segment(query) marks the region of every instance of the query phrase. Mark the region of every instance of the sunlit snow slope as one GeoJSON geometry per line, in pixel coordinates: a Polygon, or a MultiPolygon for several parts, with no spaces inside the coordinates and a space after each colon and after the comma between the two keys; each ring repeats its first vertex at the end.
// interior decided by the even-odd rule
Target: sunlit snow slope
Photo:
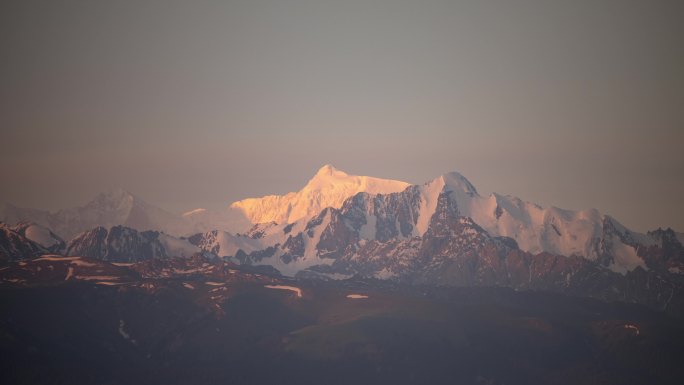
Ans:
{"type": "Polygon", "coordinates": [[[400,192],[410,185],[406,182],[382,179],[365,176],[352,176],[329,165],[324,165],[306,185],[302,190],[284,195],[272,195],[259,198],[251,198],[235,202],[230,207],[242,210],[247,218],[253,223],[264,223],[268,222],[285,223],[292,223],[300,219],[313,217],[323,209],[329,207],[339,208],[346,199],[360,192],[366,192],[370,194],[384,194],[400,192]]]}

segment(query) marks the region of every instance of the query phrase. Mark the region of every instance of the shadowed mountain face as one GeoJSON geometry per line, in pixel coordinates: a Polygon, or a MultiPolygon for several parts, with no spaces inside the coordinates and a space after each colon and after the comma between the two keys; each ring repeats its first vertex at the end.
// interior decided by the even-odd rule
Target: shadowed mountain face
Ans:
{"type": "Polygon", "coordinates": [[[47,248],[29,239],[18,229],[14,226],[10,226],[0,223],[0,264],[6,264],[12,261],[36,257],[48,252],[47,248]]]}
{"type": "Polygon", "coordinates": [[[203,258],[152,260],[124,267],[86,258],[45,257],[0,271],[1,279],[15,279],[15,283],[0,288],[0,327],[2,360],[0,367],[4,383],[212,384],[217,383],[245,384],[260,383],[308,384],[411,384],[415,383],[510,384],[677,383],[684,373],[680,364],[684,356],[684,329],[679,321],[641,307],[547,294],[488,288],[437,288],[433,286],[408,286],[375,280],[350,280],[330,282],[285,279],[242,269],[237,266],[203,258]]]}

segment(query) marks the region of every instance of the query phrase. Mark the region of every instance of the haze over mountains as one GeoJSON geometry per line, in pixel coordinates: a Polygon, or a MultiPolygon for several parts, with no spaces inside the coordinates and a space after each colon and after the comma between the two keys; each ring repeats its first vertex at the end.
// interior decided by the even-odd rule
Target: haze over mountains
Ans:
{"type": "Polygon", "coordinates": [[[683,235],[670,229],[660,229],[644,234],[629,230],[613,218],[595,209],[574,211],[551,207],[545,208],[518,198],[494,193],[483,197],[464,176],[456,172],[444,174],[422,185],[362,176],[352,176],[325,164],[301,190],[284,195],[247,199],[233,203],[223,211],[195,210],[180,216],[151,205],[129,192],[118,190],[101,194],[85,206],[52,212],[6,206],[2,217],[4,234],[1,253],[5,262],[53,253],[129,263],[158,258],[188,257],[199,253],[224,258],[241,265],[263,266],[285,276],[309,276],[321,279],[342,279],[358,276],[416,283],[429,282],[458,286],[489,285],[521,288],[548,287],[558,290],[602,297],[631,296],[633,300],[664,308],[671,306],[673,295],[678,301],[684,267],[683,235]],[[651,279],[666,280],[666,287],[651,286],[651,279]]]}
{"type": "Polygon", "coordinates": [[[376,194],[398,192],[409,186],[409,183],[363,176],[351,176],[329,165],[324,165],[300,191],[287,194],[283,196],[272,195],[259,198],[249,198],[232,203],[224,210],[211,210],[200,208],[186,212],[179,216],[146,202],[141,198],[121,188],[103,192],[83,206],[51,212],[44,210],[18,207],[8,203],[0,207],[0,220],[7,223],[32,222],[51,228],[66,239],[97,226],[110,227],[118,224],[140,230],[158,230],[177,236],[193,234],[200,231],[219,230],[236,233],[247,231],[253,224],[275,221],[279,223],[290,223],[303,218],[310,218],[326,207],[340,207],[345,199],[359,192],[366,192],[376,194]]]}
{"type": "MultiPolygon", "coordinates": [[[[357,202],[358,220],[363,222],[357,229],[359,241],[405,239],[425,235],[441,194],[448,192],[460,215],[469,218],[490,236],[511,238],[521,250],[535,254],[542,252],[566,256],[581,256],[594,261],[609,253],[611,270],[623,272],[646,266],[636,253],[636,244],[648,247],[658,244],[653,238],[627,229],[615,219],[595,209],[574,211],[551,207],[545,208],[518,198],[494,193],[488,196],[481,196],[470,182],[457,172],[442,175],[421,186],[412,186],[405,182],[362,176],[353,176],[325,164],[300,191],[280,196],[274,195],[237,201],[220,210],[195,209],[179,216],[152,205],[135,195],[122,189],[101,193],[84,206],[51,212],[5,204],[0,213],[0,220],[9,224],[27,222],[42,225],[64,239],[70,239],[80,233],[100,226],[106,228],[119,225],[142,231],[154,230],[178,237],[214,231],[222,240],[228,237],[234,240],[222,242],[225,256],[240,249],[245,253],[285,243],[290,232],[296,234],[303,229],[326,208],[341,209],[349,198],[355,197],[346,204],[347,212],[357,202]],[[264,228],[259,245],[241,240],[242,248],[227,246],[235,243],[236,235],[247,233],[256,224],[264,228]],[[615,229],[617,236],[606,245],[606,232],[608,228],[615,229]]],[[[356,227],[346,222],[351,229],[356,227]]]]}
{"type": "Polygon", "coordinates": [[[9,358],[2,371],[14,383],[54,383],[51,373],[58,373],[72,383],[98,383],[117,376],[121,383],[146,383],[149,369],[166,383],[188,383],[200,375],[204,384],[231,377],[231,383],[275,382],[286,373],[283,383],[319,383],[331,370],[352,383],[415,383],[414,378],[433,378],[435,383],[516,383],[557,383],[562,376],[568,384],[637,381],[661,377],[668,384],[681,373],[684,307],[684,237],[670,229],[658,229],[644,234],[628,230],[615,219],[595,209],[574,211],[542,206],[494,193],[483,197],[461,173],[449,172],[422,185],[349,175],[326,164],[299,192],[237,201],[222,211],[196,210],[177,216],[147,203],[123,189],[102,194],[84,206],[52,213],[6,206],[0,226],[0,291],[3,312],[13,315],[0,321],[5,341],[0,347],[9,358]],[[75,374],[64,361],[53,357],[80,357],[86,368],[75,374]]]}

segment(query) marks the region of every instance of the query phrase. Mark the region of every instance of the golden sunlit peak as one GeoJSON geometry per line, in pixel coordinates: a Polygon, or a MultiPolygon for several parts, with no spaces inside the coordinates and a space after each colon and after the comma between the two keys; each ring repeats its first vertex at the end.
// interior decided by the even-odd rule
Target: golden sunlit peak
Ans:
{"type": "Polygon", "coordinates": [[[336,174],[340,174],[340,176],[344,176],[348,175],[344,172],[335,168],[332,164],[326,164],[320,168],[315,175],[319,176],[323,176],[336,174]]]}
{"type": "Polygon", "coordinates": [[[260,198],[250,198],[235,202],[230,207],[241,210],[252,223],[265,223],[269,222],[284,223],[291,223],[303,218],[310,218],[326,207],[340,208],[346,199],[360,192],[366,192],[370,194],[386,194],[403,191],[409,184],[405,182],[393,180],[351,175],[337,169],[330,164],[326,164],[318,170],[315,174],[300,191],[294,192],[279,196],[273,195],[260,198]]]}

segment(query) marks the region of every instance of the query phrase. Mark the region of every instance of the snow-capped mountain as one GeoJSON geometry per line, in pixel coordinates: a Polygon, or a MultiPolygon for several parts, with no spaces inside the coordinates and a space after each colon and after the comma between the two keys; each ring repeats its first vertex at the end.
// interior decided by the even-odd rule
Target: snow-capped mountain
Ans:
{"type": "MultiPolygon", "coordinates": [[[[455,286],[503,286],[518,289],[550,290],[579,295],[638,302],[665,309],[684,307],[684,249],[679,232],[661,229],[645,234],[630,231],[613,218],[594,209],[575,211],[540,206],[514,197],[497,194],[482,196],[466,178],[456,172],[448,173],[422,185],[406,185],[402,183],[357,182],[366,177],[351,177],[326,165],[298,194],[252,200],[253,206],[232,207],[233,212],[251,207],[252,220],[277,217],[283,221],[265,221],[235,233],[218,230],[200,231],[188,237],[176,237],[160,231],[141,231],[124,226],[97,227],[79,234],[68,242],[66,254],[116,262],[132,262],[198,255],[225,257],[234,263],[262,268],[288,276],[342,279],[357,276],[421,284],[455,286]],[[360,186],[372,192],[362,191],[342,199],[360,186]],[[328,201],[336,204],[314,212],[328,201]],[[344,188],[334,188],[338,179],[344,188]]],[[[187,217],[168,217],[126,193],[102,195],[85,207],[48,215],[60,216],[61,222],[80,225],[100,221],[133,223],[144,228],[167,225],[180,218],[181,228],[191,228],[187,217]],[[83,213],[83,220],[63,221],[83,213]]],[[[59,238],[43,227],[19,225],[0,233],[0,244],[6,261],[36,257],[48,252],[48,248],[59,244],[59,238]]],[[[214,215],[201,210],[189,215],[214,215]]]]}
{"type": "Polygon", "coordinates": [[[155,230],[176,236],[187,236],[198,233],[204,233],[216,230],[235,234],[247,232],[254,224],[273,222],[288,224],[298,220],[308,220],[327,207],[339,208],[346,199],[359,192],[367,192],[373,194],[384,194],[401,191],[410,184],[404,182],[361,176],[349,175],[327,164],[320,169],[302,190],[281,196],[268,196],[261,198],[251,198],[235,202],[224,209],[214,210],[199,208],[177,215],[150,204],[139,197],[122,189],[116,189],[99,194],[91,201],[83,206],[51,212],[46,210],[22,208],[9,204],[0,205],[0,221],[11,224],[29,222],[45,226],[63,238],[67,239],[98,226],[106,228],[121,225],[142,231],[155,230]]]}
{"type": "MultiPolygon", "coordinates": [[[[263,258],[270,254],[282,256],[288,263],[281,261],[272,265],[291,274],[318,264],[325,264],[330,258],[361,247],[364,242],[373,241],[383,243],[423,237],[428,232],[439,201],[445,193],[460,217],[467,218],[490,237],[510,239],[521,250],[534,255],[542,252],[569,257],[576,256],[598,262],[616,272],[624,274],[637,268],[648,269],[646,261],[638,255],[639,248],[656,247],[663,242],[652,235],[633,232],[613,218],[594,209],[573,211],[552,207],[545,208],[518,198],[494,193],[483,197],[464,176],[456,172],[444,174],[422,185],[409,185],[405,182],[350,175],[327,164],[320,169],[302,190],[285,195],[246,199],[234,203],[224,213],[200,209],[178,216],[151,205],[132,194],[120,189],[101,194],[84,206],[52,213],[6,206],[3,212],[4,218],[16,220],[33,219],[38,225],[23,227],[22,232],[50,251],[60,242],[58,234],[69,236],[98,227],[108,229],[114,226],[123,226],[138,230],[154,230],[175,235],[197,234],[190,238],[193,247],[222,256],[248,255],[256,252],[263,258]]],[[[169,239],[178,239],[165,235],[169,239]]]]}
{"type": "MultiPolygon", "coordinates": [[[[365,206],[366,223],[376,223],[376,234],[380,230],[381,241],[387,232],[405,237],[425,234],[430,219],[434,213],[438,199],[443,192],[451,192],[450,197],[461,216],[470,218],[490,235],[498,237],[507,237],[513,239],[521,250],[534,254],[542,252],[566,256],[581,256],[594,261],[609,254],[612,269],[623,273],[639,266],[645,267],[643,261],[637,257],[634,244],[650,245],[653,241],[650,237],[630,231],[609,216],[603,215],[596,209],[576,211],[566,210],[555,207],[544,208],[536,204],[524,201],[519,198],[492,193],[488,196],[481,196],[470,182],[459,173],[453,172],[441,176],[417,188],[415,192],[402,197],[398,196],[394,200],[403,204],[396,216],[397,224],[402,223],[405,229],[412,228],[410,232],[398,231],[387,217],[387,200],[372,199],[365,206]],[[606,241],[610,241],[611,250],[605,250],[606,241]],[[400,214],[402,210],[407,214],[402,218],[400,214]],[[379,229],[377,225],[379,219],[382,225],[379,229]],[[380,206],[376,208],[376,200],[380,206]]],[[[376,239],[371,230],[368,239],[376,239]]]]}
{"type": "Polygon", "coordinates": [[[328,207],[339,208],[345,200],[359,192],[367,192],[373,194],[384,194],[401,191],[410,185],[406,182],[362,176],[350,175],[329,165],[324,165],[316,173],[301,190],[283,195],[271,195],[259,198],[249,198],[234,202],[224,209],[218,210],[212,210],[201,208],[186,212],[182,216],[194,233],[204,233],[216,230],[235,234],[244,233],[253,226],[257,224],[274,222],[281,224],[287,224],[302,220],[307,220],[315,216],[322,210],[328,207]]]}
{"type": "Polygon", "coordinates": [[[318,214],[322,210],[328,207],[339,208],[346,199],[360,192],[366,192],[370,194],[386,194],[398,192],[403,190],[410,185],[401,181],[382,179],[365,176],[352,176],[329,165],[324,165],[314,176],[299,192],[292,192],[282,196],[272,195],[259,198],[251,198],[235,202],[229,207],[241,210],[253,224],[272,222],[287,224],[303,219],[308,219],[318,214]]]}
{"type": "MultiPolygon", "coordinates": [[[[330,242],[338,244],[335,255],[340,255],[344,248],[358,249],[361,243],[370,241],[385,242],[423,237],[430,229],[430,224],[436,212],[440,199],[446,199],[461,217],[467,219],[489,236],[506,239],[517,248],[531,254],[546,253],[568,257],[579,256],[591,261],[597,261],[614,271],[623,274],[638,267],[648,269],[644,259],[637,255],[637,248],[655,245],[656,240],[651,236],[630,231],[610,216],[604,215],[595,209],[576,211],[565,210],[554,207],[545,208],[518,198],[493,193],[488,196],[481,196],[473,185],[462,175],[452,171],[422,185],[410,186],[399,192],[377,194],[361,192],[345,200],[339,207],[331,207],[322,211],[311,220],[287,221],[271,225],[260,232],[261,249],[276,248],[287,259],[304,268],[323,262],[316,257],[331,256],[330,242]],[[304,259],[286,257],[292,247],[298,250],[295,254],[304,259]],[[309,237],[299,236],[305,232],[309,237]]],[[[292,273],[291,267],[279,266],[292,273]]],[[[248,249],[255,250],[253,244],[248,249]]]]}
{"type": "Polygon", "coordinates": [[[122,189],[115,189],[97,195],[93,200],[83,206],[60,210],[53,213],[43,210],[19,208],[12,205],[4,205],[2,220],[8,223],[14,223],[26,221],[38,224],[47,227],[60,236],[66,238],[70,238],[79,233],[99,226],[108,227],[122,225],[140,230],[158,230],[173,234],[183,234],[193,231],[181,217],[154,206],[129,192],[122,189]]]}
{"type": "MultiPolygon", "coordinates": [[[[346,201],[341,209],[328,208],[308,222],[270,226],[256,239],[263,243],[262,249],[251,253],[239,251],[233,259],[242,264],[273,266],[284,275],[333,279],[342,279],[354,276],[395,280],[417,284],[456,286],[503,286],[517,289],[552,290],[577,295],[642,303],[659,309],[680,308],[684,303],[684,248],[673,230],[659,230],[645,235],[630,232],[609,217],[600,217],[598,237],[594,240],[595,254],[589,256],[556,254],[544,251],[533,253],[520,248],[515,238],[491,233],[469,216],[463,215],[470,207],[462,209],[459,203],[472,203],[478,196],[471,184],[457,174],[448,174],[422,186],[412,186],[398,194],[374,195],[360,193],[346,201]],[[428,217],[424,231],[418,226],[428,217]]],[[[505,211],[495,209],[493,215],[503,217],[505,211]]]]}
{"type": "Polygon", "coordinates": [[[518,198],[494,193],[483,197],[464,176],[456,172],[444,174],[423,185],[412,185],[398,181],[351,175],[327,165],[320,169],[302,190],[285,195],[248,199],[236,202],[224,211],[197,210],[178,216],[151,205],[132,194],[120,189],[101,194],[84,206],[52,213],[43,211],[6,206],[2,213],[4,218],[15,221],[31,220],[45,228],[29,227],[23,230],[30,239],[40,237],[38,243],[50,251],[59,238],[55,233],[68,237],[98,227],[125,226],[139,231],[152,230],[176,236],[196,234],[190,238],[194,247],[223,256],[247,255],[258,252],[262,259],[270,254],[283,256],[289,263],[278,263],[274,266],[291,274],[327,261],[317,257],[331,256],[330,244],[338,245],[334,255],[342,255],[342,249],[359,249],[362,242],[376,241],[381,243],[413,239],[426,234],[440,198],[445,193],[460,217],[468,218],[490,236],[511,239],[520,250],[534,255],[542,252],[569,257],[576,256],[598,262],[616,272],[624,274],[638,267],[648,269],[646,261],[638,255],[639,248],[657,247],[659,243],[653,236],[630,231],[613,218],[594,209],[572,211],[551,207],[545,208],[518,198]]]}

